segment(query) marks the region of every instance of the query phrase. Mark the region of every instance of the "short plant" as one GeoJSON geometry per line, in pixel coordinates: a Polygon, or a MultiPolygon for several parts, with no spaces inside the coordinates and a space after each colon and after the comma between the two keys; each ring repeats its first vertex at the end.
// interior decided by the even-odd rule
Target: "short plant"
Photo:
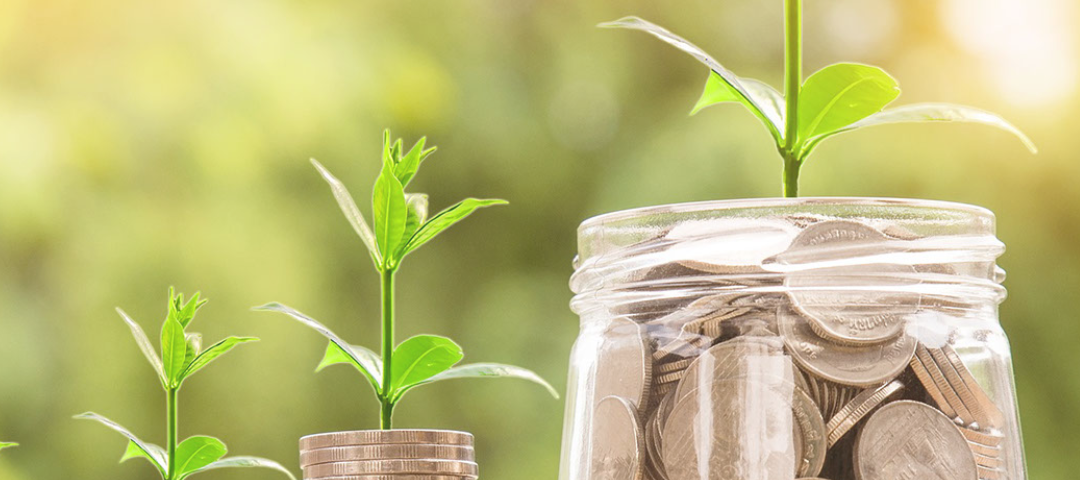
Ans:
{"type": "Polygon", "coordinates": [[[100,415],[90,412],[78,415],[74,418],[94,420],[118,432],[129,440],[126,450],[120,461],[143,457],[154,466],[164,480],[182,480],[192,475],[214,469],[240,467],[262,467],[276,469],[294,480],[294,476],[280,464],[263,458],[244,456],[225,457],[227,450],[225,444],[217,438],[206,436],[192,436],[178,443],[178,393],[186,380],[237,345],[259,340],[251,337],[228,337],[202,350],[201,334],[186,332],[196,313],[207,301],[199,299],[199,292],[186,302],[183,295],[170,290],[167,316],[164,321],[161,333],[162,356],[158,356],[151,342],[141,328],[122,309],[116,309],[132,332],[140,349],[155,371],[166,394],[167,404],[167,448],[143,441],[120,425],[100,415]]]}
{"type": "Polygon", "coordinates": [[[1017,135],[1034,154],[1036,150],[1031,141],[1015,127],[997,115],[972,107],[938,103],[913,104],[884,110],[900,93],[897,81],[883,70],[873,66],[851,63],[840,63],[827,66],[802,81],[802,0],[785,0],[785,74],[783,95],[765,82],[735,75],[693,44],[661,27],[636,17],[627,17],[601,26],[645,31],[687,53],[711,68],[704,92],[692,110],[691,115],[709,106],[729,102],[740,103],[751,111],[768,129],[783,160],[783,191],[785,196],[794,197],[798,195],[798,178],[803,165],[816,146],[832,136],[864,127],[901,122],[975,122],[1000,128],[1017,135]]]}
{"type": "Polygon", "coordinates": [[[435,151],[434,147],[426,148],[426,138],[421,138],[408,152],[404,151],[401,140],[391,141],[390,131],[384,133],[381,171],[375,182],[373,196],[374,231],[369,226],[343,183],[316,161],[311,160],[315,167],[329,184],[338,204],[353,228],[365,245],[381,281],[381,355],[364,347],[347,343],[320,323],[296,310],[277,303],[268,304],[255,309],[284,313],[314,329],[329,339],[329,344],[317,371],[334,364],[349,364],[356,368],[371,384],[380,403],[380,428],[392,429],[392,417],[395,406],[407,392],[420,385],[453,378],[516,377],[540,384],[557,397],[555,390],[534,372],[515,366],[490,363],[480,363],[455,366],[464,357],[461,347],[448,338],[432,335],[420,335],[412,337],[395,346],[394,336],[395,318],[395,274],[406,256],[479,208],[507,204],[504,200],[467,198],[429,218],[427,196],[419,193],[405,193],[405,189],[414,177],[421,164],[435,151]]]}
{"type": "Polygon", "coordinates": [[[0,450],[7,448],[15,447],[19,445],[18,443],[8,442],[0,442],[0,450]]]}

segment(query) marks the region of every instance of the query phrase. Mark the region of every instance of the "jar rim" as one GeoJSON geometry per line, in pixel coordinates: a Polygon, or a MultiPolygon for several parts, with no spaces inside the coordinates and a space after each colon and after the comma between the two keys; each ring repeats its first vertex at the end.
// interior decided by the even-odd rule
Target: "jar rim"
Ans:
{"type": "Polygon", "coordinates": [[[579,232],[589,228],[600,227],[606,224],[641,216],[668,213],[686,213],[743,209],[811,206],[849,206],[921,208],[945,210],[968,214],[973,217],[982,217],[993,221],[995,217],[993,212],[983,207],[964,203],[940,200],[882,197],[818,196],[820,197],[772,197],[732,199],[677,203],[633,208],[605,213],[587,218],[579,225],[579,232]]]}

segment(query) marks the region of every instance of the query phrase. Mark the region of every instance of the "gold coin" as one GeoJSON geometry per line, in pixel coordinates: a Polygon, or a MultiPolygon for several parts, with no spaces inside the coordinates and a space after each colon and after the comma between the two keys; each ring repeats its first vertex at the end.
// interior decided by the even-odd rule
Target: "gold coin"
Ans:
{"type": "Polygon", "coordinates": [[[303,451],[329,447],[335,447],[359,445],[396,444],[428,444],[472,446],[474,441],[472,434],[466,432],[439,430],[427,430],[410,429],[406,430],[372,430],[337,432],[308,435],[300,439],[300,450],[303,451]]]}
{"type": "Polygon", "coordinates": [[[862,419],[890,397],[897,393],[903,388],[903,384],[897,379],[880,387],[867,389],[857,395],[834,416],[828,422],[826,426],[828,433],[828,442],[829,448],[833,446],[862,419]]]}
{"type": "Polygon", "coordinates": [[[422,475],[426,474],[439,475],[461,475],[478,476],[478,465],[473,462],[442,460],[370,460],[366,461],[341,462],[313,465],[302,468],[306,479],[354,475],[422,475]]]}
{"type": "Polygon", "coordinates": [[[340,447],[331,447],[300,452],[300,466],[306,466],[324,463],[365,460],[402,459],[433,459],[475,461],[475,452],[471,446],[442,445],[408,444],[391,444],[387,445],[367,445],[340,447]]]}

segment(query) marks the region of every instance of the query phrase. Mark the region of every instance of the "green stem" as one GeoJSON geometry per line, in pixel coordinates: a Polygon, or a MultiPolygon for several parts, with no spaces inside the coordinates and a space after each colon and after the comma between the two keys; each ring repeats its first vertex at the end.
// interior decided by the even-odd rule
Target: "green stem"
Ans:
{"type": "Polygon", "coordinates": [[[798,185],[798,177],[801,161],[798,157],[799,144],[798,131],[798,110],[799,96],[802,80],[802,0],[785,0],[785,79],[784,84],[786,107],[784,145],[781,152],[784,158],[784,196],[789,197],[797,197],[798,185]]]}
{"type": "Polygon", "coordinates": [[[167,475],[166,480],[174,480],[176,471],[176,454],[178,434],[177,428],[178,424],[178,388],[168,388],[166,392],[167,396],[167,475]]]}
{"type": "Polygon", "coordinates": [[[381,352],[383,362],[380,428],[386,430],[392,429],[392,415],[394,406],[391,396],[392,372],[392,360],[394,344],[394,279],[395,269],[387,268],[381,272],[382,322],[382,348],[381,352]]]}

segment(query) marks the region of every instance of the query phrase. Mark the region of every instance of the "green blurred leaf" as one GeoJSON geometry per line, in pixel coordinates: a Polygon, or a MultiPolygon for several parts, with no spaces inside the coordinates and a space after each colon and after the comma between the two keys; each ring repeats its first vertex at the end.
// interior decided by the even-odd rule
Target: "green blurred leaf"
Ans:
{"type": "Polygon", "coordinates": [[[818,135],[829,134],[880,111],[900,94],[897,81],[880,68],[866,65],[847,63],[840,63],[827,66],[807,78],[800,91],[798,110],[798,142],[804,142],[818,135]]]}
{"type": "Polygon", "coordinates": [[[166,451],[160,446],[150,443],[146,443],[142,446],[130,440],[129,441],[126,450],[120,460],[121,463],[134,458],[143,458],[156,465],[159,464],[166,469],[168,464],[166,451]]]}
{"type": "Polygon", "coordinates": [[[376,265],[381,265],[382,258],[375,240],[375,235],[365,220],[352,197],[342,182],[335,177],[316,160],[311,158],[311,162],[330,186],[333,194],[338,203],[340,208],[354,230],[366,246],[373,261],[376,265]]]}
{"type": "MultiPolygon", "coordinates": [[[[322,324],[298,311],[287,306],[277,303],[270,303],[265,305],[252,308],[256,311],[266,311],[282,313],[287,315],[307,326],[317,331],[336,345],[345,353],[350,356],[357,365],[363,365],[369,362],[362,354],[352,351],[349,344],[335,334],[322,324]]],[[[381,388],[378,382],[373,382],[377,394],[381,396],[382,392],[381,388]]]]}
{"type": "Polygon", "coordinates": [[[402,236],[405,230],[407,213],[403,188],[401,183],[393,174],[393,165],[385,162],[382,170],[376,181],[373,196],[373,205],[376,241],[384,259],[384,267],[391,266],[396,259],[392,257],[397,245],[403,241],[402,236]]]}
{"type": "Polygon", "coordinates": [[[976,123],[993,127],[1009,132],[1019,138],[1032,153],[1036,153],[1037,149],[1033,142],[1021,131],[1003,118],[990,112],[968,106],[940,103],[921,103],[891,108],[880,112],[845,127],[811,139],[804,148],[804,156],[808,155],[820,142],[834,135],[865,127],[888,124],[918,122],[961,122],[976,123]]]}
{"type": "Polygon", "coordinates": [[[176,448],[176,466],[175,471],[177,480],[181,480],[190,474],[211,464],[220,459],[227,453],[227,449],[223,442],[216,438],[207,436],[192,436],[181,442],[176,448]]]}
{"type": "MultiPolygon", "coordinates": [[[[164,478],[167,467],[165,458],[154,457],[157,450],[153,446],[144,442],[123,427],[107,418],[92,412],[87,412],[76,416],[73,418],[80,419],[92,420],[102,424],[126,437],[129,441],[128,449],[131,449],[130,444],[133,444],[144,452],[143,457],[149,461],[156,467],[164,478]]],[[[126,453],[124,457],[129,457],[126,453]]]]}
{"type": "MultiPolygon", "coordinates": [[[[477,363],[458,366],[446,370],[434,375],[417,385],[458,378],[517,378],[533,382],[543,387],[557,400],[560,396],[553,386],[533,371],[523,368],[511,365],[492,363],[477,363]]],[[[398,398],[406,392],[403,391],[397,394],[398,398]]]]}
{"type": "Polygon", "coordinates": [[[717,104],[731,102],[738,103],[745,106],[766,125],[777,144],[781,144],[784,121],[784,108],[785,102],[782,94],[771,86],[758,80],[749,78],[738,78],[741,84],[748,94],[755,98],[756,106],[749,104],[743,96],[715,72],[711,71],[702,95],[691,111],[690,115],[695,115],[703,109],[717,104]],[[754,109],[760,107],[760,112],[754,109]]]}
{"type": "Polygon", "coordinates": [[[334,364],[350,364],[363,374],[376,391],[380,390],[379,385],[382,375],[382,360],[378,354],[362,346],[349,345],[349,351],[345,351],[337,344],[331,341],[328,346],[323,359],[317,367],[316,372],[334,364]]]}
{"type": "Polygon", "coordinates": [[[201,334],[195,333],[185,333],[186,341],[185,357],[184,364],[189,366],[201,350],[202,340],[201,334]]]}
{"type": "Polygon", "coordinates": [[[401,258],[414,251],[443,231],[466,217],[477,209],[491,206],[508,204],[506,200],[496,199],[484,199],[468,198],[442,211],[423,224],[408,241],[402,251],[401,258]]]}
{"type": "Polygon", "coordinates": [[[135,322],[121,309],[117,306],[116,310],[130,329],[140,349],[157,374],[163,386],[167,385],[167,380],[161,358],[159,358],[151,342],[139,325],[135,322]]]}
{"type": "Polygon", "coordinates": [[[775,114],[771,118],[767,113],[771,107],[765,106],[775,102],[768,90],[762,90],[760,81],[754,88],[748,88],[738,76],[728,70],[697,46],[665,29],[640,18],[631,16],[614,21],[600,24],[603,28],[623,28],[643,31],[689,54],[699,61],[707,66],[719,77],[719,81],[728,86],[744,105],[765,124],[776,141],[780,143],[782,138],[783,124],[775,122],[775,114]]]}
{"type": "Polygon", "coordinates": [[[18,443],[10,442],[0,442],[0,450],[2,450],[6,448],[10,448],[15,447],[19,445],[18,443]]]}
{"type": "Polygon", "coordinates": [[[237,345],[242,343],[258,341],[258,338],[252,337],[240,337],[230,336],[212,345],[197,355],[187,366],[179,378],[181,382],[206,366],[219,357],[229,352],[237,345]]]}
{"type": "Polygon", "coordinates": [[[462,350],[456,343],[445,337],[430,335],[418,335],[405,340],[394,349],[392,367],[392,392],[410,388],[427,380],[433,376],[450,368],[463,358],[462,350]]]}
{"type": "Polygon", "coordinates": [[[163,366],[168,385],[170,387],[176,387],[178,383],[185,366],[184,362],[186,355],[187,343],[184,330],[180,323],[173,319],[166,319],[163,326],[161,336],[161,342],[163,366]]]}
{"type": "Polygon", "coordinates": [[[236,456],[219,460],[190,473],[188,476],[210,470],[224,468],[249,468],[256,467],[273,469],[283,473],[288,476],[291,480],[296,480],[293,474],[279,463],[263,458],[248,456],[236,456]]]}

